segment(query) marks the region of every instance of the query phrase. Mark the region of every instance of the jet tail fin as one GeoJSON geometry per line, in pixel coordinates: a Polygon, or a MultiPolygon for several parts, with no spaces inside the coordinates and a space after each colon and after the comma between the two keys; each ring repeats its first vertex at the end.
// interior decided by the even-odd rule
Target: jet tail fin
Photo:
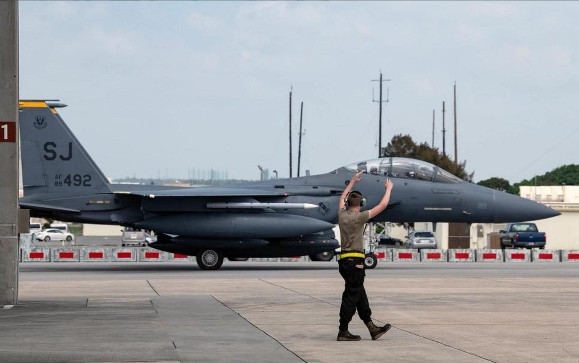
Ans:
{"type": "Polygon", "coordinates": [[[19,118],[21,145],[22,177],[25,196],[36,194],[84,195],[89,194],[110,192],[107,179],[57,112],[57,108],[67,106],[63,104],[44,100],[36,101],[21,101],[19,118]]]}

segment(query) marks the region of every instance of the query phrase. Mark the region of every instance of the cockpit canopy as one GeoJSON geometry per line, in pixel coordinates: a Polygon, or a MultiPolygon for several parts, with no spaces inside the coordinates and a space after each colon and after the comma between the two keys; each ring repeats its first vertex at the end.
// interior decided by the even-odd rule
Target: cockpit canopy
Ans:
{"type": "Polygon", "coordinates": [[[362,171],[366,173],[391,177],[409,179],[414,179],[442,183],[459,183],[463,180],[432,164],[422,161],[414,159],[397,157],[388,157],[387,158],[373,159],[344,166],[351,171],[362,171]]]}

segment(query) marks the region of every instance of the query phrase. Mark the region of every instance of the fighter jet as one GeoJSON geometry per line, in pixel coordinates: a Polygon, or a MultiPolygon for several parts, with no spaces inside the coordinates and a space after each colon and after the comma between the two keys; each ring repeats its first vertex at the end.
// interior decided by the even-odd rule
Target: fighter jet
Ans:
{"type": "Polygon", "coordinates": [[[391,178],[395,184],[388,208],[372,222],[439,222],[494,223],[536,220],[555,216],[559,213],[543,205],[509,194],[466,182],[431,164],[413,159],[392,157],[368,160],[343,166],[326,174],[234,184],[218,187],[169,187],[153,185],[111,184],[57,112],[57,108],[67,106],[54,100],[20,101],[20,135],[24,197],[20,199],[20,207],[30,209],[32,216],[50,218],[63,221],[102,224],[113,224],[153,231],[158,235],[158,241],[149,245],[159,250],[195,256],[200,268],[206,270],[219,269],[226,258],[309,256],[314,259],[340,246],[332,230],[338,219],[338,198],[353,175],[360,170],[366,172],[355,188],[367,198],[367,209],[376,205],[383,197],[385,178],[391,178]]]}

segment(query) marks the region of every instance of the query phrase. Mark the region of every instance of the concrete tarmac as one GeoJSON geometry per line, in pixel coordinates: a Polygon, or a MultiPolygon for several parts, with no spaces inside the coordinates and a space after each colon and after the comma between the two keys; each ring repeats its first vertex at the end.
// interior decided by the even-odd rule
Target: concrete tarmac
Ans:
{"type": "Polygon", "coordinates": [[[367,271],[366,287],[376,323],[390,322],[394,327],[379,340],[373,342],[357,315],[349,326],[352,333],[363,335],[360,342],[336,342],[338,314],[343,284],[335,262],[295,262],[275,263],[226,261],[220,271],[202,271],[193,263],[21,263],[20,269],[19,305],[0,310],[0,362],[364,362],[579,362],[579,263],[380,263],[376,269],[367,271]]]}

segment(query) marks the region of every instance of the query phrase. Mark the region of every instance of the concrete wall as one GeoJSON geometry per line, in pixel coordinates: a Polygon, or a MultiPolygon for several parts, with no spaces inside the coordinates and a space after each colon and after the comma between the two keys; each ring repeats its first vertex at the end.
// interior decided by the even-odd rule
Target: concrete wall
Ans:
{"type": "Polygon", "coordinates": [[[547,236],[547,241],[546,248],[550,249],[563,250],[579,249],[579,211],[575,212],[564,212],[559,216],[539,221],[535,221],[540,231],[546,232],[547,236]]]}
{"type": "Polygon", "coordinates": [[[121,231],[123,228],[122,226],[114,225],[103,225],[87,224],[83,224],[83,236],[123,236],[121,231]]]}

